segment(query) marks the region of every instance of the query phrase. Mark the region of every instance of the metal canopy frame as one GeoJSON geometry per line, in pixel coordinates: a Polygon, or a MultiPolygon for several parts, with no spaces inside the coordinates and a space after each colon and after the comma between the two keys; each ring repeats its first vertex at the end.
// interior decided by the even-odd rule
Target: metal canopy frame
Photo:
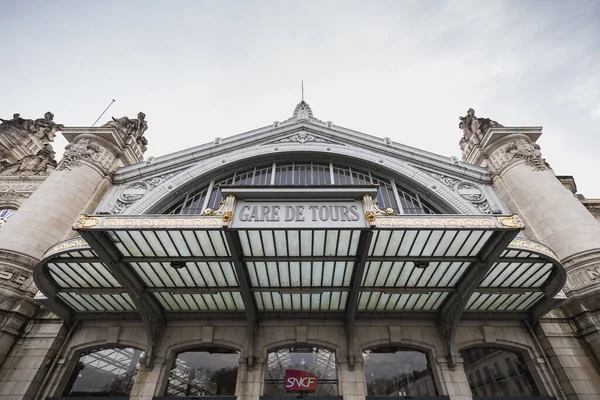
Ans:
{"type": "Polygon", "coordinates": [[[69,323],[76,319],[140,319],[147,331],[146,365],[151,369],[167,320],[201,318],[246,319],[251,342],[247,355],[248,367],[253,367],[256,331],[260,320],[292,318],[336,319],[345,321],[351,367],[354,361],[354,332],[356,319],[427,319],[437,321],[450,364],[454,365],[454,338],[461,319],[526,319],[533,322],[565,298],[561,291],[566,275],[555,254],[544,245],[517,236],[523,226],[515,216],[443,216],[437,215],[391,216],[373,206],[365,194],[365,228],[333,227],[329,229],[230,229],[236,199],[230,194],[221,209],[202,216],[83,216],[74,227],[82,236],[59,243],[48,250],[34,270],[35,281],[41,292],[35,297],[69,323]],[[298,247],[291,252],[291,239],[298,247]]]}

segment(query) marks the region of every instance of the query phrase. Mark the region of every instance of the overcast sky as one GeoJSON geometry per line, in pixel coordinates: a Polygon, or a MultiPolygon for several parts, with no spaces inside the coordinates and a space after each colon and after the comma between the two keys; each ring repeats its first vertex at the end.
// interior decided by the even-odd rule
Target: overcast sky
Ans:
{"type": "MultiPolygon", "coordinates": [[[[300,80],[305,81],[305,97],[316,117],[336,124],[448,156],[460,156],[458,118],[471,106],[479,117],[489,117],[507,126],[544,125],[544,134],[539,141],[545,157],[558,175],[574,175],[580,192],[589,197],[600,197],[599,173],[600,123],[600,1],[357,1],[136,1],[0,1],[0,116],[7,118],[17,111],[25,118],[37,119],[50,109],[58,122],[70,126],[90,126],[113,98],[117,100],[100,122],[104,123],[112,116],[135,116],[140,109],[147,114],[149,147],[146,156],[158,156],[271,124],[290,116],[301,95],[300,80]]],[[[62,138],[54,145],[58,153],[65,143],[62,138]]]]}

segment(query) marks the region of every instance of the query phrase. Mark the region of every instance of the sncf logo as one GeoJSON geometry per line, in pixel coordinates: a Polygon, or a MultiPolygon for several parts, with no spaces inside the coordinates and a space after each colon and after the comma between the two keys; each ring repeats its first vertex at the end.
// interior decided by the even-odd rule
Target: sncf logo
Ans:
{"type": "Polygon", "coordinates": [[[298,370],[286,370],[285,375],[285,391],[315,391],[317,386],[317,377],[313,374],[304,371],[298,370]]]}

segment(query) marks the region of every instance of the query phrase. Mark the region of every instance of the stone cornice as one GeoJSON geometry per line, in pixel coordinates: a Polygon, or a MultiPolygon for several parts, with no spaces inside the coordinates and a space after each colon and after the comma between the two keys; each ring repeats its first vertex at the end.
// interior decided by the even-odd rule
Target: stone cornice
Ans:
{"type": "Polygon", "coordinates": [[[422,166],[434,167],[438,170],[467,179],[485,183],[492,182],[487,169],[458,161],[454,159],[386,140],[331,124],[322,124],[304,120],[296,122],[284,123],[261,128],[170,154],[155,158],[151,161],[132,165],[120,169],[115,176],[115,183],[119,183],[142,179],[154,175],[166,172],[175,168],[180,169],[206,159],[248,148],[250,146],[257,146],[280,139],[297,132],[306,132],[336,143],[369,149],[422,166]]]}
{"type": "Polygon", "coordinates": [[[162,183],[151,192],[130,206],[128,213],[134,215],[156,212],[155,207],[162,202],[174,199],[178,188],[184,188],[187,184],[204,175],[208,176],[215,171],[226,166],[263,156],[291,153],[310,150],[312,154],[319,154],[329,157],[333,154],[343,158],[358,159],[371,164],[377,165],[394,174],[413,182],[423,190],[427,190],[441,200],[436,202],[451,208],[445,212],[455,212],[463,214],[479,214],[478,210],[468,201],[462,198],[454,191],[430,176],[397,157],[387,155],[377,151],[377,149],[369,149],[357,146],[346,146],[342,144],[319,143],[302,145],[294,143],[276,143],[249,147],[224,155],[212,157],[194,165],[162,183]]]}

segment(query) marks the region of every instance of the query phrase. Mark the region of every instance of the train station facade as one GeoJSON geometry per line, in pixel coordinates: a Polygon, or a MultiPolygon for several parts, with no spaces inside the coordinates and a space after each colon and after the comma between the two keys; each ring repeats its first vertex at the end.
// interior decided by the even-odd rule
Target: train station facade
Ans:
{"type": "Polygon", "coordinates": [[[300,397],[358,400],[384,397],[457,400],[498,398],[591,400],[600,398],[600,240],[599,201],[578,195],[573,177],[555,175],[537,144],[542,127],[505,127],[470,110],[460,120],[462,161],[351,130],[317,118],[303,100],[288,118],[265,127],[164,156],[146,159],[145,116],[116,118],[100,127],[65,127],[54,122],[52,113],[33,121],[16,115],[0,125],[0,397],[10,400],[91,397],[146,399],[217,397],[248,400],[300,397]],[[51,144],[58,131],[70,142],[57,164],[51,144]]]}

